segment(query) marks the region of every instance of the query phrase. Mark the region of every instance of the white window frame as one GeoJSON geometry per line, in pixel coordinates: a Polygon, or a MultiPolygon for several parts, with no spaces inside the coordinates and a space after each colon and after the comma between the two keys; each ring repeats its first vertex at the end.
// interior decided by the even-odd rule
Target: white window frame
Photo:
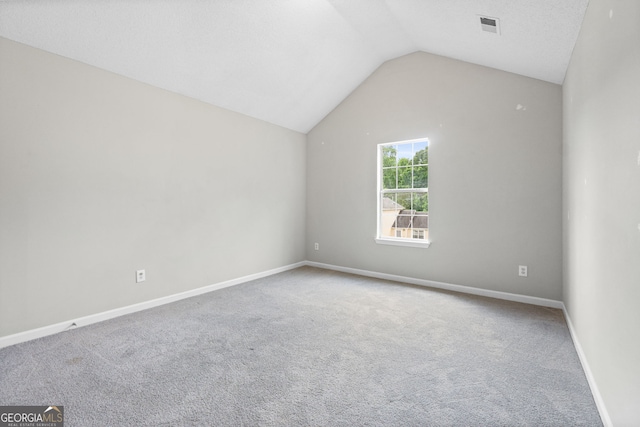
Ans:
{"type": "MultiPolygon", "coordinates": [[[[376,148],[377,150],[377,219],[376,224],[377,230],[375,239],[376,243],[386,245],[428,248],[431,242],[426,239],[400,238],[396,237],[382,236],[381,230],[382,218],[382,202],[385,192],[383,189],[382,158],[382,147],[384,146],[426,142],[428,148],[430,145],[428,138],[415,139],[378,144],[376,148]]],[[[413,188],[405,189],[396,189],[392,191],[396,193],[409,192],[415,193],[420,192],[428,193],[428,187],[424,189],[417,189],[413,188]]]]}

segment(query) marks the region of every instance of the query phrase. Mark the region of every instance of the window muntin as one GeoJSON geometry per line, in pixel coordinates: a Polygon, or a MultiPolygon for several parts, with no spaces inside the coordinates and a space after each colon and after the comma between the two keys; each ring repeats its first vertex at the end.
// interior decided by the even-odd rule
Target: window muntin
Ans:
{"type": "Polygon", "coordinates": [[[428,139],[419,139],[418,140],[404,141],[378,145],[378,230],[377,239],[405,242],[428,243],[428,139]]]}

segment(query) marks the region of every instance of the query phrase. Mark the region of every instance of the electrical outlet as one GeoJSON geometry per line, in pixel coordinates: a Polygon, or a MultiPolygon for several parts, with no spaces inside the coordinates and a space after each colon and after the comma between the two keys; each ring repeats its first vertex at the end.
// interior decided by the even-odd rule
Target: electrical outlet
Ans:
{"type": "Polygon", "coordinates": [[[319,243],[316,242],[314,245],[314,248],[317,252],[319,249],[319,243]]]}
{"type": "Polygon", "coordinates": [[[528,275],[528,267],[523,265],[519,265],[518,270],[518,272],[519,276],[523,277],[527,277],[528,275]]]}
{"type": "Polygon", "coordinates": [[[144,282],[146,279],[146,274],[145,270],[137,270],[136,273],[136,283],[144,282]]]}

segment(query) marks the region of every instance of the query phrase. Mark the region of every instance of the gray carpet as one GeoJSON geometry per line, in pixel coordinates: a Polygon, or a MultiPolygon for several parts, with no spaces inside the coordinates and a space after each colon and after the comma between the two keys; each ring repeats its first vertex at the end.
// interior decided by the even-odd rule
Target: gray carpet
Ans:
{"type": "Polygon", "coordinates": [[[255,281],[0,350],[0,405],[64,405],[66,426],[172,426],[189,425],[252,426],[597,426],[602,425],[568,330],[560,310],[439,291],[306,267],[255,281]]]}

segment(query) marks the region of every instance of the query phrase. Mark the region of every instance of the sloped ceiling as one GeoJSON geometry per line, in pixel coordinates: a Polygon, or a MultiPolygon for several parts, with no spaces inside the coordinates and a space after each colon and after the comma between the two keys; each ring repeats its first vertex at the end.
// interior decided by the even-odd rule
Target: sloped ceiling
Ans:
{"type": "Polygon", "coordinates": [[[156,0],[0,0],[0,36],[67,57],[153,85],[304,133],[320,121],[383,62],[416,51],[424,51],[560,84],[563,80],[587,5],[589,0],[156,0]],[[500,18],[500,35],[481,31],[478,14],[500,18]]]}

